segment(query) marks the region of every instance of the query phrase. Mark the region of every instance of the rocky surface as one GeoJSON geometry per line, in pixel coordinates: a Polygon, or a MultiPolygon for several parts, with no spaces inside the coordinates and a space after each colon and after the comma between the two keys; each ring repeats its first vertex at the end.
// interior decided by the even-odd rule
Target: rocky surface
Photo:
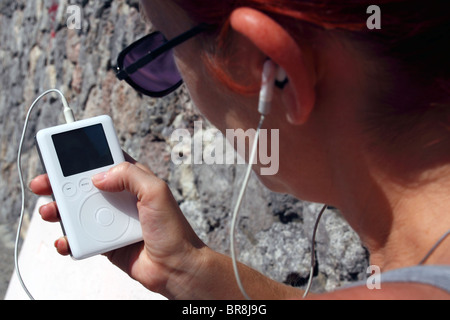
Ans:
{"type": "MultiPolygon", "coordinates": [[[[184,88],[163,99],[152,99],[140,96],[125,84],[116,80],[114,72],[118,53],[130,43],[149,32],[149,28],[140,20],[138,0],[93,1],[83,0],[69,2],[81,7],[81,29],[67,29],[69,0],[45,0],[25,1],[1,0],[0,5],[0,279],[0,298],[4,293],[13,268],[12,252],[14,235],[21,206],[16,161],[16,154],[26,112],[34,99],[46,89],[57,88],[63,91],[75,111],[77,119],[106,113],[112,116],[124,150],[152,168],[157,175],[168,182],[185,214],[203,240],[212,248],[225,253],[229,252],[229,226],[231,211],[239,189],[244,169],[243,165],[175,165],[170,159],[173,142],[169,138],[175,129],[187,129],[193,133],[194,121],[203,120],[204,129],[211,128],[197,112],[184,88]]],[[[321,206],[300,201],[288,196],[269,192],[256,179],[252,179],[242,207],[237,236],[240,259],[276,280],[302,287],[308,279],[310,254],[310,239],[315,218],[321,206]]],[[[327,210],[319,229],[315,253],[317,260],[313,289],[318,291],[331,290],[347,282],[364,278],[368,257],[357,236],[335,210],[327,210]]],[[[33,142],[33,135],[38,129],[62,123],[61,104],[55,96],[44,100],[31,119],[22,159],[26,182],[42,170],[33,142]]],[[[27,212],[32,211],[36,198],[28,193],[27,212]]]]}

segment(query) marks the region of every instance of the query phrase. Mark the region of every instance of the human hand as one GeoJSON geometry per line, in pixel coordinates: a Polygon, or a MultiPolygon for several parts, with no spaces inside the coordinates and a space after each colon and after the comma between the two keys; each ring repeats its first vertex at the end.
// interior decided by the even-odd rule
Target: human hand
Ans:
{"type": "MultiPolygon", "coordinates": [[[[166,183],[155,176],[151,170],[141,164],[132,161],[120,164],[106,172],[93,177],[93,183],[98,189],[108,192],[118,192],[126,190],[136,195],[140,221],[143,232],[143,242],[135,244],[109,252],[105,254],[110,260],[133,278],[141,283],[151,291],[158,292],[170,298],[176,298],[179,283],[186,283],[200,265],[202,250],[205,246],[195,233],[185,218],[166,183]]],[[[51,195],[52,191],[47,175],[42,175],[35,178],[30,184],[30,188],[36,195],[51,195]]],[[[43,219],[50,222],[59,222],[59,216],[57,206],[54,201],[41,207],[39,211],[43,219]]],[[[55,241],[55,246],[60,254],[65,255],[70,254],[70,247],[66,238],[61,238],[55,241]]]]}

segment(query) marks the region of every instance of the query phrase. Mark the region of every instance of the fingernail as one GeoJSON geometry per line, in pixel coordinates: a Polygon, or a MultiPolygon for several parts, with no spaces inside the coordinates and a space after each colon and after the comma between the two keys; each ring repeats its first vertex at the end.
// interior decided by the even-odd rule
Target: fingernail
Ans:
{"type": "Polygon", "coordinates": [[[33,191],[31,187],[31,185],[33,181],[32,179],[27,185],[26,188],[27,186],[28,191],[34,192],[33,191]]]}
{"type": "Polygon", "coordinates": [[[47,205],[42,205],[41,208],[40,206],[38,210],[39,214],[43,215],[42,214],[42,210],[45,210],[47,205]]]}
{"type": "Polygon", "coordinates": [[[107,174],[105,171],[104,173],[100,173],[93,176],[92,179],[94,183],[98,183],[101,182],[106,179],[107,175],[107,174]]]}

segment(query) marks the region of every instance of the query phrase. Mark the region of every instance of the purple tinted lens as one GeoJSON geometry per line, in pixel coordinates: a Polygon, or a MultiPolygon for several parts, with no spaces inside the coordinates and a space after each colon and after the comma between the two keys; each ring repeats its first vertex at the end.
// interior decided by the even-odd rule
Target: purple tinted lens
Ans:
{"type": "MultiPolygon", "coordinates": [[[[162,92],[167,90],[174,86],[181,81],[181,77],[175,64],[172,51],[170,50],[157,57],[157,58],[135,72],[129,75],[129,78],[137,85],[143,89],[152,92],[162,92]]],[[[123,69],[124,69],[133,64],[150,52],[156,49],[165,43],[165,40],[162,34],[156,33],[140,43],[136,46],[124,57],[123,64],[123,69]]]]}

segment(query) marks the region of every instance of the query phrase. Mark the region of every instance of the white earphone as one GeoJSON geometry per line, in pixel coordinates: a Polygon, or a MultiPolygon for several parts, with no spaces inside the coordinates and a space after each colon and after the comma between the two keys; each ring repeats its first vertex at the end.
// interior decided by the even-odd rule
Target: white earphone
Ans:
{"type": "Polygon", "coordinates": [[[286,73],[282,68],[278,66],[271,60],[267,60],[264,64],[263,68],[262,79],[262,83],[260,93],[258,110],[260,114],[265,116],[269,114],[271,108],[271,104],[273,96],[274,88],[276,86],[282,90],[288,82],[288,79],[286,73]]]}
{"type": "Polygon", "coordinates": [[[271,60],[267,60],[264,64],[263,68],[261,90],[260,90],[258,110],[261,115],[249,159],[247,168],[238,198],[237,199],[232,217],[230,232],[230,250],[235,278],[242,295],[248,300],[251,299],[245,290],[240,277],[237,262],[235,244],[235,232],[237,219],[241,204],[251,173],[256,154],[260,132],[262,126],[265,118],[270,113],[275,85],[282,90],[288,81],[285,71],[271,60]]]}
{"type": "MultiPolygon", "coordinates": [[[[247,300],[251,300],[242,283],[239,273],[236,256],[235,247],[235,231],[237,219],[241,204],[251,173],[258,144],[260,130],[266,116],[270,113],[274,90],[275,86],[282,90],[286,86],[289,81],[286,72],[280,67],[270,60],[264,63],[262,75],[262,83],[260,93],[258,109],[261,116],[256,135],[254,140],[246,173],[234,210],[231,223],[230,234],[230,249],[234,273],[237,284],[242,294],[247,300]]],[[[315,244],[316,232],[321,218],[328,206],[325,204],[322,208],[316,219],[311,242],[311,257],[309,279],[302,298],[306,298],[310,290],[312,282],[315,263],[315,244]]]]}

